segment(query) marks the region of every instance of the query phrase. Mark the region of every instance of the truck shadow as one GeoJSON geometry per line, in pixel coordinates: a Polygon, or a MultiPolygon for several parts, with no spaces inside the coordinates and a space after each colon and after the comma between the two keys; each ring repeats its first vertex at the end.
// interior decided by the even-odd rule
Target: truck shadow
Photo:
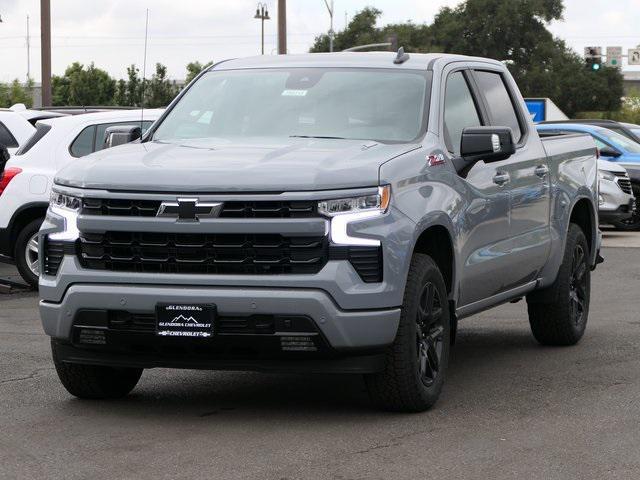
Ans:
{"type": "MultiPolygon", "coordinates": [[[[110,415],[172,419],[188,417],[245,420],[255,421],[255,417],[286,418],[288,422],[296,418],[305,419],[310,415],[331,418],[347,415],[351,418],[392,415],[382,414],[370,403],[363,378],[359,375],[290,375],[226,372],[151,370],[145,372],[139,385],[127,399],[109,402],[89,402],[74,400],[66,403],[66,409],[106,412],[110,415]]],[[[493,328],[461,330],[458,343],[453,350],[446,386],[438,404],[431,411],[447,412],[453,408],[483,409],[496,404],[491,394],[502,395],[526,391],[539,382],[549,350],[538,346],[532,338],[527,325],[522,328],[508,330],[493,328]]]]}

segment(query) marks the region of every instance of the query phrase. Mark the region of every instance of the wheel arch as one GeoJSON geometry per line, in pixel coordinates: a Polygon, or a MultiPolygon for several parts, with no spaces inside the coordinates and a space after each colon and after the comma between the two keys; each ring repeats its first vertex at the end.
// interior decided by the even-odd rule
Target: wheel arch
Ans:
{"type": "Polygon", "coordinates": [[[573,223],[579,226],[585,235],[589,246],[592,264],[594,263],[597,252],[598,223],[596,210],[590,197],[586,196],[582,196],[577,198],[572,207],[568,222],[566,226],[563,253],[566,246],[566,240],[570,224],[573,223]]]}
{"type": "Polygon", "coordinates": [[[3,250],[6,250],[6,255],[13,257],[13,247],[20,232],[27,224],[39,218],[44,218],[49,204],[45,202],[31,202],[20,207],[12,216],[7,229],[7,234],[6,236],[8,244],[3,246],[3,250]]]}

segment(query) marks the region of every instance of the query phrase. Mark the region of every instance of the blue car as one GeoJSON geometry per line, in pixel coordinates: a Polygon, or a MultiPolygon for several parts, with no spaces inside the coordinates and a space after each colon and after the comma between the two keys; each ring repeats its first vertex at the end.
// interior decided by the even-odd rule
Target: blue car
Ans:
{"type": "Polygon", "coordinates": [[[623,135],[601,126],[575,123],[546,123],[536,125],[536,128],[541,135],[548,134],[588,133],[593,137],[598,148],[602,159],[622,165],[627,171],[632,183],[632,190],[636,203],[634,212],[631,217],[614,223],[617,228],[627,230],[640,230],[640,144],[623,135]]]}

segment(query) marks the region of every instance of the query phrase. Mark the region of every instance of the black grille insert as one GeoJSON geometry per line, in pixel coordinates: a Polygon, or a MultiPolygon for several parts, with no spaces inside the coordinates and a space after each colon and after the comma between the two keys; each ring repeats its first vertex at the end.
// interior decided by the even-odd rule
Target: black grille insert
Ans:
{"type": "Polygon", "coordinates": [[[330,253],[330,260],[348,260],[365,283],[371,283],[382,282],[383,278],[383,263],[381,247],[375,246],[332,246],[330,253]]]}
{"type": "MultiPolygon", "coordinates": [[[[317,209],[317,202],[303,201],[229,201],[223,203],[223,208],[220,214],[220,218],[306,218],[318,216],[317,209]]],[[[108,216],[151,217],[156,215],[161,203],[159,200],[143,200],[109,199],[85,198],[83,202],[82,214],[87,215],[108,216]]]]}
{"type": "Polygon", "coordinates": [[[125,232],[107,232],[103,234],[83,233],[80,238],[79,251],[80,260],[84,268],[117,271],[171,273],[236,274],[312,274],[320,271],[328,259],[328,243],[326,237],[289,237],[265,234],[200,234],[125,232]]]}
{"type": "Polygon", "coordinates": [[[65,254],[71,254],[75,253],[75,245],[72,243],[60,241],[52,241],[47,238],[45,241],[44,264],[44,274],[56,276],[65,254]]]}
{"type": "Polygon", "coordinates": [[[617,182],[622,191],[627,194],[632,194],[632,186],[631,181],[627,173],[621,172],[612,172],[618,177],[617,182]]]}

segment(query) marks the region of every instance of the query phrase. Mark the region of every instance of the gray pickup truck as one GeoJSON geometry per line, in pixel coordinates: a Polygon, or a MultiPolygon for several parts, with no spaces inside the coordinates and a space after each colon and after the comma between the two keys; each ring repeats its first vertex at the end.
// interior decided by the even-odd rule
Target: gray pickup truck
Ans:
{"type": "Polygon", "coordinates": [[[122,397],[132,391],[145,368],[159,367],[364,374],[373,401],[384,409],[419,412],[432,406],[441,392],[458,320],[494,306],[526,297],[533,336],[544,345],[574,345],[584,334],[589,309],[590,273],[599,261],[598,186],[595,142],[585,134],[539,139],[515,83],[502,63],[488,59],[439,54],[349,53],[273,56],[225,61],[206,70],[181,93],[140,142],[120,146],[78,160],[57,175],[48,215],[41,231],[40,311],[45,331],[52,339],[53,359],[61,381],[70,393],[82,398],[122,397]]]}

